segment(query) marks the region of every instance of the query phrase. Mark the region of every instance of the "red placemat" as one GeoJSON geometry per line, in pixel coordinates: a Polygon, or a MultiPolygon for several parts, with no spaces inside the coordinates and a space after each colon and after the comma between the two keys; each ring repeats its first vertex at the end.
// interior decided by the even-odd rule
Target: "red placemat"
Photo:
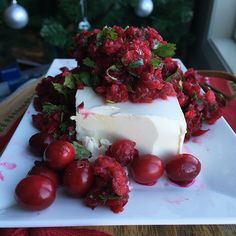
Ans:
{"type": "Polygon", "coordinates": [[[98,230],[92,229],[72,228],[68,228],[62,227],[64,228],[34,228],[28,229],[22,228],[10,229],[6,229],[0,228],[0,236],[112,236],[111,234],[103,232],[98,230]]]}

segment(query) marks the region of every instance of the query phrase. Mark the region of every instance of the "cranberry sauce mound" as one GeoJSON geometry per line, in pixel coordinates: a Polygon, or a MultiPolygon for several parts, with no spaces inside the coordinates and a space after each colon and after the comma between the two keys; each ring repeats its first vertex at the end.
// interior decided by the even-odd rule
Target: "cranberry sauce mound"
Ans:
{"type": "Polygon", "coordinates": [[[65,139],[70,141],[75,139],[75,124],[68,118],[74,114],[75,100],[75,94],[78,89],[83,89],[84,86],[89,86],[93,88],[95,92],[103,96],[106,101],[111,103],[124,102],[129,100],[134,103],[150,103],[155,99],[165,99],[169,96],[177,96],[178,100],[186,119],[187,125],[187,131],[186,140],[192,136],[196,136],[205,132],[201,128],[204,121],[212,125],[221,115],[221,108],[223,104],[216,94],[210,89],[202,93],[200,85],[205,79],[192,69],[190,69],[183,74],[176,61],[171,58],[175,52],[175,45],[164,41],[155,29],[149,27],[145,28],[126,27],[125,29],[118,26],[105,27],[101,30],[96,29],[91,32],[85,31],[78,34],[74,37],[74,46],[70,51],[70,55],[78,61],[78,67],[70,71],[66,68],[62,68],[62,73],[54,77],[45,78],[38,86],[36,90],[36,96],[34,100],[34,105],[39,114],[33,116],[33,124],[41,131],[51,133],[55,133],[55,138],[60,139],[65,139]]]}

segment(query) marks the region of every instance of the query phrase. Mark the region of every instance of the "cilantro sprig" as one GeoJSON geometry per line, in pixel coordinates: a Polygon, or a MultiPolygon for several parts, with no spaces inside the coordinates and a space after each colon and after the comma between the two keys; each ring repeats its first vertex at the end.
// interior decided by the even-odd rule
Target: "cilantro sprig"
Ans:
{"type": "Polygon", "coordinates": [[[96,46],[98,46],[102,45],[102,44],[105,39],[116,40],[118,38],[118,34],[116,33],[112,27],[107,27],[107,26],[103,28],[96,36],[96,46]]]}
{"type": "Polygon", "coordinates": [[[142,58],[137,60],[136,60],[129,63],[128,66],[130,68],[137,68],[142,65],[144,65],[143,59],[142,58]]]}
{"type": "Polygon", "coordinates": [[[99,83],[100,81],[100,78],[96,75],[94,75],[90,73],[85,71],[82,71],[76,74],[74,74],[74,77],[86,86],[95,88],[99,83]]]}
{"type": "Polygon", "coordinates": [[[67,108],[63,105],[57,105],[47,102],[48,103],[44,103],[42,109],[42,111],[48,115],[49,115],[55,112],[64,112],[66,109],[67,108]]]}
{"type": "Polygon", "coordinates": [[[159,44],[155,47],[157,48],[153,50],[154,54],[160,57],[164,58],[169,57],[173,57],[175,53],[176,47],[176,45],[172,43],[169,43],[165,44],[159,44]]]}
{"type": "Polygon", "coordinates": [[[83,59],[83,64],[89,67],[94,68],[96,67],[96,65],[94,61],[93,61],[88,57],[87,57],[83,59]]]}
{"type": "Polygon", "coordinates": [[[91,157],[91,152],[88,150],[82,145],[75,141],[73,142],[73,146],[75,150],[75,158],[76,160],[80,160],[82,159],[91,157]]]}
{"type": "Polygon", "coordinates": [[[157,67],[162,67],[163,65],[162,59],[161,61],[159,58],[153,57],[150,62],[150,63],[153,67],[155,69],[159,68],[157,67]]]}
{"type": "Polygon", "coordinates": [[[66,98],[68,94],[68,89],[70,90],[74,90],[76,87],[75,82],[75,78],[73,74],[71,73],[67,73],[69,74],[64,77],[64,82],[62,83],[52,83],[53,87],[58,93],[63,94],[66,98]]]}
{"type": "MultiPolygon", "coordinates": [[[[180,76],[178,68],[177,69],[177,70],[172,74],[164,79],[166,82],[171,82],[173,78],[177,76],[177,77],[180,76]]],[[[181,84],[181,86],[182,86],[182,85],[181,84]]]]}

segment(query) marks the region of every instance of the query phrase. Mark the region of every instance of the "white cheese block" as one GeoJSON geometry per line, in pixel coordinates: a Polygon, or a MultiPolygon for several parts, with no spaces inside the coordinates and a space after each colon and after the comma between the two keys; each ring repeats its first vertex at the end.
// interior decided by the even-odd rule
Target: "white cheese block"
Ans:
{"type": "Polygon", "coordinates": [[[109,144],[109,141],[112,142],[118,139],[129,139],[136,142],[136,146],[140,153],[145,154],[145,153],[157,155],[164,160],[167,155],[181,153],[181,151],[186,131],[186,124],[185,119],[176,97],[169,97],[167,100],[157,99],[150,103],[142,103],[140,104],[128,102],[108,104],[102,97],[98,95],[89,87],[86,87],[82,90],[78,90],[76,96],[76,105],[77,109],[76,116],[72,118],[76,120],[76,125],[77,139],[82,141],[85,146],[93,153],[94,158],[105,150],[109,144]],[[83,102],[85,106],[81,109],[78,109],[78,106],[83,102]]]}

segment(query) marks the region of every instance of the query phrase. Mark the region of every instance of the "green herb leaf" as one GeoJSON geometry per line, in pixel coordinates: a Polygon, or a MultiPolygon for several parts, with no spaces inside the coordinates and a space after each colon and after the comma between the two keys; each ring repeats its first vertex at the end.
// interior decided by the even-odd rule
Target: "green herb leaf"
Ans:
{"type": "Polygon", "coordinates": [[[98,196],[101,200],[105,201],[110,200],[117,200],[121,199],[121,197],[115,194],[109,194],[103,195],[105,194],[99,194],[98,196]]]}
{"type": "Polygon", "coordinates": [[[83,64],[89,67],[95,68],[96,66],[95,62],[93,61],[88,57],[87,56],[84,60],[83,58],[83,64]]]}
{"type": "Polygon", "coordinates": [[[174,77],[174,76],[178,75],[176,76],[180,76],[179,71],[178,73],[178,69],[177,68],[176,72],[175,72],[163,80],[165,80],[167,82],[171,82],[174,77]]]}
{"type": "Polygon", "coordinates": [[[90,73],[88,72],[80,72],[79,74],[79,78],[82,83],[86,86],[90,86],[91,88],[91,84],[90,73]]]}
{"type": "Polygon", "coordinates": [[[166,43],[168,44],[159,44],[159,47],[158,45],[157,49],[154,50],[154,52],[157,56],[164,57],[162,58],[170,57],[174,56],[176,48],[176,45],[171,43],[166,43]]]}
{"type": "Polygon", "coordinates": [[[42,110],[44,113],[51,114],[55,112],[60,112],[58,111],[63,112],[66,110],[66,109],[64,105],[55,105],[51,103],[46,103],[43,105],[43,109],[42,110]]]}
{"type": "Polygon", "coordinates": [[[157,58],[153,57],[150,62],[154,69],[156,69],[161,65],[162,61],[157,58]]]}
{"type": "Polygon", "coordinates": [[[118,38],[118,34],[116,33],[112,27],[107,27],[107,26],[103,28],[104,29],[100,31],[96,36],[96,41],[97,39],[96,45],[99,46],[102,44],[103,40],[107,39],[114,40],[118,38]]]}
{"type": "Polygon", "coordinates": [[[62,133],[63,133],[67,130],[68,126],[68,122],[64,122],[60,124],[59,128],[62,133]]]}
{"type": "Polygon", "coordinates": [[[74,74],[74,77],[84,84],[86,86],[92,87],[96,87],[99,83],[100,82],[100,78],[98,76],[94,75],[92,75],[88,72],[79,72],[78,74],[74,74]]]}
{"type": "Polygon", "coordinates": [[[84,146],[75,141],[74,140],[73,144],[75,151],[75,160],[80,160],[84,158],[88,158],[91,157],[91,152],[87,150],[84,146]]]}
{"type": "Polygon", "coordinates": [[[65,77],[64,84],[63,85],[68,88],[73,89],[75,89],[75,85],[73,76],[71,73],[65,77]]]}
{"type": "Polygon", "coordinates": [[[66,95],[66,93],[64,89],[64,86],[62,84],[58,83],[52,83],[53,86],[55,90],[61,94],[66,95]]]}
{"type": "Polygon", "coordinates": [[[142,65],[144,65],[143,59],[139,59],[135,61],[129,63],[128,66],[130,68],[136,68],[142,65]]]}

